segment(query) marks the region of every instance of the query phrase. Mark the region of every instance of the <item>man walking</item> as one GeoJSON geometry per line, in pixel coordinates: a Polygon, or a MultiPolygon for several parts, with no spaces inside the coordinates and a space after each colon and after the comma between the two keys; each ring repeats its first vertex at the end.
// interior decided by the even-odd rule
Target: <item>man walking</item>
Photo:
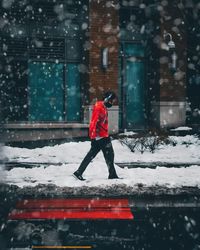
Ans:
{"type": "Polygon", "coordinates": [[[84,172],[88,165],[92,160],[99,152],[101,150],[102,150],[108,169],[109,174],[108,179],[114,179],[118,178],[114,165],[114,151],[112,145],[111,140],[108,133],[108,113],[107,108],[108,108],[112,107],[113,103],[116,98],[115,92],[109,91],[104,94],[104,96],[103,101],[97,101],[94,106],[90,123],[89,130],[89,136],[91,140],[91,147],[89,151],[83,160],[78,169],[78,170],[73,173],[74,177],[75,177],[82,181],[85,180],[82,176],[83,172],[84,172]]]}

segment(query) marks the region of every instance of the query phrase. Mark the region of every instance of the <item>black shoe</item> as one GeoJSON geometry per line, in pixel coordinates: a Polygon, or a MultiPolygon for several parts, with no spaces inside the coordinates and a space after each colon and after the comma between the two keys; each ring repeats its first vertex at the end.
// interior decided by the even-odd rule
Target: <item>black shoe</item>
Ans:
{"type": "Polygon", "coordinates": [[[76,170],[73,174],[74,177],[82,181],[86,180],[81,176],[83,175],[79,174],[76,170]]]}
{"type": "Polygon", "coordinates": [[[118,179],[120,178],[116,175],[112,176],[109,176],[108,179],[118,179]]]}

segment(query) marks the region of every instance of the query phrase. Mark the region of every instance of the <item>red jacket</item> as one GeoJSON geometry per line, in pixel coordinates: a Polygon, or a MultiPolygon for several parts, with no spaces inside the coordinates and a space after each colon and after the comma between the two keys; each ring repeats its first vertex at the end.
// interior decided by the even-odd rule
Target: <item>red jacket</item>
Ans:
{"type": "Polygon", "coordinates": [[[97,137],[107,137],[109,136],[108,131],[108,112],[106,107],[105,106],[103,101],[97,101],[94,106],[93,109],[92,115],[89,128],[89,135],[90,139],[94,139],[97,137]]]}

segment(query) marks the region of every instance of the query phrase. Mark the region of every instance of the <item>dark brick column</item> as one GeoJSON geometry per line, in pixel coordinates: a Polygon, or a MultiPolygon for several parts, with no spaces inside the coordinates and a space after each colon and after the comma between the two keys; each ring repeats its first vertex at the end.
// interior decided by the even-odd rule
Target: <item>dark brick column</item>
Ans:
{"type": "Polygon", "coordinates": [[[91,103],[95,98],[99,98],[102,96],[102,92],[105,90],[111,89],[117,92],[118,88],[118,64],[119,32],[119,21],[117,0],[112,1],[100,0],[91,0],[89,6],[89,26],[90,44],[91,44],[89,52],[89,93],[90,97],[89,98],[91,103]],[[101,64],[101,52],[102,48],[108,48],[108,67],[106,70],[102,69],[101,64]]]}
{"type": "Polygon", "coordinates": [[[186,89],[186,66],[187,60],[186,55],[187,57],[186,50],[187,46],[186,41],[186,29],[184,19],[182,14],[180,10],[171,3],[165,10],[163,18],[162,16],[163,23],[161,23],[161,41],[167,43],[169,40],[169,36],[164,39],[163,37],[164,31],[169,32],[172,36],[173,40],[175,43],[175,51],[177,55],[177,69],[175,73],[173,73],[169,70],[167,59],[170,63],[171,57],[170,52],[163,49],[161,49],[160,68],[160,101],[185,101],[186,89]]]}
{"type": "Polygon", "coordinates": [[[159,126],[164,127],[174,127],[185,124],[186,92],[186,75],[187,55],[186,50],[187,46],[186,41],[186,29],[183,15],[179,8],[176,6],[175,1],[171,1],[167,6],[163,7],[163,11],[160,12],[160,18],[161,22],[160,31],[160,63],[159,96],[158,100],[154,104],[153,111],[158,110],[153,114],[158,117],[156,119],[159,126]],[[169,66],[172,61],[172,56],[169,50],[167,50],[167,43],[170,41],[169,36],[163,37],[164,32],[170,33],[175,44],[175,52],[177,56],[177,64],[176,71],[173,73],[169,66]]]}

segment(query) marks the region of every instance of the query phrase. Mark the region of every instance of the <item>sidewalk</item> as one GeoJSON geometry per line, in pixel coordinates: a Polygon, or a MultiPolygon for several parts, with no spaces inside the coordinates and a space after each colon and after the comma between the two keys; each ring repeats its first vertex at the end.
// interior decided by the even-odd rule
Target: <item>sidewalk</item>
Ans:
{"type": "Polygon", "coordinates": [[[28,189],[34,196],[33,189],[37,195],[42,192],[50,195],[49,190],[55,195],[68,193],[70,195],[112,196],[116,197],[125,196],[129,197],[134,196],[149,195],[153,196],[164,195],[175,195],[188,194],[192,195],[199,194],[200,184],[200,139],[196,136],[187,135],[183,137],[173,137],[169,139],[175,144],[168,143],[162,144],[152,153],[148,150],[142,154],[139,150],[132,152],[128,146],[124,145],[118,140],[113,140],[112,142],[115,153],[115,164],[117,173],[121,179],[108,180],[108,170],[102,153],[99,153],[95,159],[90,164],[83,175],[86,180],[82,182],[75,179],[72,175],[90,148],[90,141],[80,142],[70,142],[58,145],[32,149],[11,147],[5,146],[3,157],[0,162],[5,162],[5,168],[2,163],[2,173],[1,178],[4,183],[11,186],[16,186],[20,192],[27,192],[28,189]],[[57,190],[58,194],[54,192],[57,190]]]}

